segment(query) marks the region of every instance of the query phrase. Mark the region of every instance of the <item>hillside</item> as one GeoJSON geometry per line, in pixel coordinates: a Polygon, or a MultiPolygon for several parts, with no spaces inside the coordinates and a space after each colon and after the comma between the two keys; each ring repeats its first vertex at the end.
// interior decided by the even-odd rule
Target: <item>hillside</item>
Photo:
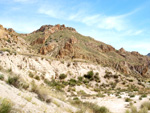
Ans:
{"type": "Polygon", "coordinates": [[[123,49],[117,50],[111,46],[99,41],[94,40],[93,38],[81,35],[73,28],[69,27],[65,27],[65,25],[43,25],[40,29],[28,34],[21,34],[17,33],[12,29],[7,29],[0,25],[0,98],[0,113],[4,110],[13,113],[30,113],[28,112],[35,113],[37,112],[42,113],[124,113],[133,109],[133,106],[140,113],[146,109],[148,111],[147,106],[142,102],[146,102],[149,106],[150,90],[150,58],[146,56],[141,55],[137,52],[128,52],[123,49]]]}
{"type": "MultiPolygon", "coordinates": [[[[138,75],[146,77],[150,77],[150,71],[149,67],[150,63],[150,58],[144,56],[135,51],[131,52],[126,51],[122,48],[119,50],[117,50],[113,47],[102,42],[94,40],[93,38],[81,35],[73,28],[69,27],[65,27],[65,25],[54,25],[56,26],[48,25],[44,25],[39,29],[29,34],[17,34],[17,36],[19,36],[24,39],[28,44],[28,45],[32,47],[28,48],[30,51],[34,51],[36,54],[47,55],[45,56],[52,57],[57,59],[74,60],[83,60],[89,62],[94,62],[98,64],[100,64],[104,66],[108,66],[113,68],[125,74],[138,75]]],[[[33,54],[33,52],[29,53],[33,54]]]]}
{"type": "Polygon", "coordinates": [[[148,53],[147,56],[150,56],[150,53],[148,53]]]}

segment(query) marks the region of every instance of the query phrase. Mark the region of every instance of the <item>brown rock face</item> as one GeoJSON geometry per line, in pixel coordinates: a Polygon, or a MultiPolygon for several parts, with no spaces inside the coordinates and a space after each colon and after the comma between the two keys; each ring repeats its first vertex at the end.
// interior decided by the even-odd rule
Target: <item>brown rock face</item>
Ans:
{"type": "Polygon", "coordinates": [[[147,72],[148,70],[148,66],[146,65],[137,65],[133,67],[135,68],[134,69],[142,75],[144,76],[147,72]]]}
{"type": "Polygon", "coordinates": [[[10,28],[7,30],[11,33],[12,33],[16,32],[11,28],[10,28]]]}
{"type": "Polygon", "coordinates": [[[44,37],[40,38],[39,38],[32,43],[32,45],[37,44],[44,44],[46,40],[46,38],[44,37]]]}
{"type": "Polygon", "coordinates": [[[119,53],[125,53],[126,51],[125,52],[124,48],[120,48],[119,51],[119,53]]]}
{"type": "Polygon", "coordinates": [[[70,43],[73,44],[77,43],[77,38],[76,38],[72,36],[69,40],[70,43]]]}
{"type": "Polygon", "coordinates": [[[117,69],[117,70],[122,72],[126,74],[130,74],[130,72],[131,72],[129,68],[128,63],[123,61],[124,62],[122,62],[115,64],[115,69],[117,69]]]}
{"type": "Polygon", "coordinates": [[[74,48],[73,45],[73,44],[77,43],[77,39],[76,38],[72,36],[65,44],[63,48],[59,51],[59,53],[57,57],[60,58],[65,58],[63,57],[68,56],[72,58],[74,55],[75,57],[75,51],[73,50],[76,50],[77,52],[78,48],[74,48]]]}
{"type": "Polygon", "coordinates": [[[138,52],[134,51],[132,51],[131,54],[135,56],[141,56],[138,52]]]}
{"type": "Polygon", "coordinates": [[[115,48],[111,47],[113,46],[107,45],[102,45],[104,44],[100,45],[100,49],[101,47],[102,52],[106,52],[115,51],[115,48]]]}
{"type": "Polygon", "coordinates": [[[66,42],[64,48],[63,48],[59,51],[58,58],[64,58],[66,56],[72,57],[74,53],[74,49],[72,44],[68,42],[66,42]]]}
{"type": "Polygon", "coordinates": [[[57,44],[55,43],[51,43],[46,46],[44,46],[40,49],[40,53],[44,55],[48,53],[49,52],[53,51],[55,48],[57,44]]]}

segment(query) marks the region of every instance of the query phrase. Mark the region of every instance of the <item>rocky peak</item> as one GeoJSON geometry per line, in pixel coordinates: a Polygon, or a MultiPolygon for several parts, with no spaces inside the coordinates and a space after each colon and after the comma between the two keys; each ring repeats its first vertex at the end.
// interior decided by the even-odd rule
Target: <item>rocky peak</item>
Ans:
{"type": "Polygon", "coordinates": [[[64,25],[57,24],[56,25],[52,26],[54,25],[46,25],[40,26],[42,27],[38,30],[33,32],[33,33],[36,32],[40,32],[38,31],[43,32],[54,33],[55,31],[68,29],[68,30],[76,32],[76,30],[75,29],[71,27],[67,27],[63,24],[64,25]]]}
{"type": "Polygon", "coordinates": [[[124,48],[120,48],[119,51],[119,53],[125,53],[126,52],[124,48]]]}
{"type": "Polygon", "coordinates": [[[8,28],[8,30],[10,33],[14,33],[16,31],[14,29],[10,28],[8,28]]]}

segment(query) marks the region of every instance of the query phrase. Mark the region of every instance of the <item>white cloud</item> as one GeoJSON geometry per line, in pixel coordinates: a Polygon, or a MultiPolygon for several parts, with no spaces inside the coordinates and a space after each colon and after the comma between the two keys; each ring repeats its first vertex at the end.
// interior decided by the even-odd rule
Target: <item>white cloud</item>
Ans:
{"type": "Polygon", "coordinates": [[[80,22],[85,24],[89,26],[95,26],[101,29],[113,30],[113,29],[118,31],[122,31],[123,30],[128,29],[128,24],[130,24],[126,21],[128,16],[132,15],[133,14],[139,10],[137,9],[131,12],[125,14],[113,16],[109,16],[102,14],[97,14],[91,15],[87,13],[87,11],[85,12],[81,10],[80,12],[80,10],[76,12],[69,11],[64,8],[57,6],[55,8],[55,4],[54,6],[44,6],[39,9],[39,13],[48,15],[49,16],[54,18],[68,20],[80,22]]]}

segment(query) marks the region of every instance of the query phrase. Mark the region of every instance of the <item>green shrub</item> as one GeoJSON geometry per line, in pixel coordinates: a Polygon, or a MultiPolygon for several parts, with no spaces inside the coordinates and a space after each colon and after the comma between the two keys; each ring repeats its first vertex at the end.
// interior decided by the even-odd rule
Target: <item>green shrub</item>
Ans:
{"type": "Polygon", "coordinates": [[[142,94],[141,97],[142,98],[146,98],[148,96],[146,94],[142,94]]]}
{"type": "Polygon", "coordinates": [[[129,102],[133,100],[129,98],[125,98],[125,102],[129,102]]]}
{"type": "Polygon", "coordinates": [[[95,96],[100,97],[105,97],[105,95],[101,93],[99,93],[95,96]]]}
{"type": "Polygon", "coordinates": [[[94,113],[109,113],[109,111],[106,107],[102,106],[103,107],[96,107],[93,109],[94,113]]]}
{"type": "Polygon", "coordinates": [[[12,104],[11,101],[5,98],[6,99],[3,99],[0,105],[0,113],[9,113],[10,112],[12,108],[12,104]]]}
{"type": "Polygon", "coordinates": [[[8,68],[8,72],[12,72],[12,71],[11,67],[9,70],[8,68]]]}
{"type": "Polygon", "coordinates": [[[8,77],[7,83],[16,87],[17,88],[19,88],[20,84],[19,77],[15,76],[16,77],[8,77]]]}
{"type": "Polygon", "coordinates": [[[129,95],[131,98],[136,96],[133,94],[129,94],[129,95]]]}
{"type": "Polygon", "coordinates": [[[69,85],[74,86],[78,83],[77,82],[75,79],[70,79],[69,81],[69,85]]]}
{"type": "Polygon", "coordinates": [[[105,73],[109,75],[113,75],[111,74],[113,73],[106,70],[105,73]]]}
{"type": "Polygon", "coordinates": [[[46,79],[43,81],[48,85],[55,88],[57,90],[63,91],[62,90],[63,87],[64,89],[65,85],[61,83],[54,80],[54,79],[51,81],[50,81],[46,79]]]}
{"type": "Polygon", "coordinates": [[[117,75],[113,75],[114,79],[118,79],[119,76],[117,75]]]}
{"type": "Polygon", "coordinates": [[[78,97],[74,97],[73,100],[79,100],[79,98],[78,97]]]}
{"type": "Polygon", "coordinates": [[[83,81],[83,77],[81,76],[79,76],[78,79],[79,81],[83,81]]]}
{"type": "Polygon", "coordinates": [[[97,106],[99,105],[92,103],[87,102],[83,103],[85,106],[88,106],[86,107],[92,109],[93,113],[110,113],[110,112],[106,107],[102,106],[97,106]]]}
{"type": "Polygon", "coordinates": [[[60,74],[59,79],[64,79],[68,76],[66,74],[60,74]]]}
{"type": "Polygon", "coordinates": [[[0,80],[4,80],[4,75],[1,74],[0,76],[0,80]]]}
{"type": "Polygon", "coordinates": [[[37,74],[35,77],[36,80],[40,80],[40,78],[37,74]]]}
{"type": "Polygon", "coordinates": [[[88,73],[83,76],[88,79],[92,79],[94,74],[93,71],[89,71],[88,73]]]}
{"type": "Polygon", "coordinates": [[[95,74],[94,76],[94,80],[97,82],[100,82],[100,79],[99,74],[95,74]]]}
{"type": "Polygon", "coordinates": [[[25,83],[21,83],[22,88],[26,90],[27,89],[29,88],[29,84],[25,83]]]}
{"type": "Polygon", "coordinates": [[[29,75],[32,79],[34,76],[35,75],[31,72],[29,72],[29,75]]]}

